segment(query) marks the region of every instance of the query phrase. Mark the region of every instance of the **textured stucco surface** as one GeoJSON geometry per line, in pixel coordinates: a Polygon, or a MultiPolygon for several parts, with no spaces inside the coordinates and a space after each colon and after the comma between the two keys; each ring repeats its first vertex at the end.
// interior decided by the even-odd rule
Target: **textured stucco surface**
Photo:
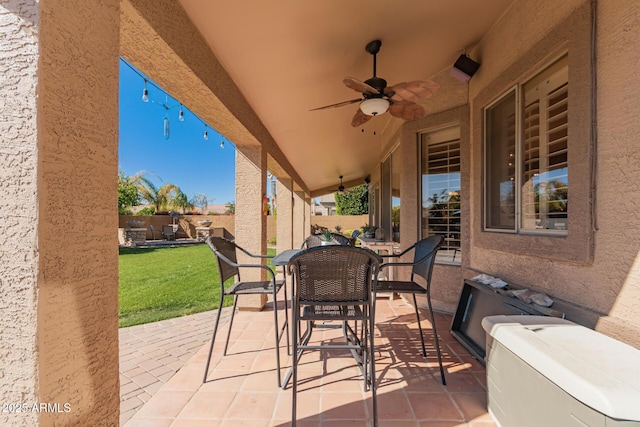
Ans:
{"type": "MultiPolygon", "coordinates": [[[[267,237],[266,228],[266,217],[263,213],[262,199],[266,192],[266,151],[257,146],[255,147],[245,147],[236,151],[236,182],[243,184],[236,186],[235,240],[241,247],[254,254],[265,254],[267,237]]],[[[267,299],[266,295],[244,295],[237,300],[239,309],[258,310],[262,308],[267,299]]],[[[242,280],[266,280],[267,276],[264,269],[251,268],[242,271],[242,280]]],[[[253,264],[262,262],[239,252],[238,257],[238,263],[253,264]]]]}
{"type": "Polygon", "coordinates": [[[568,49],[570,64],[570,157],[570,196],[572,200],[568,238],[528,238],[524,236],[498,236],[494,233],[481,232],[481,223],[473,223],[472,230],[470,270],[464,274],[469,277],[479,270],[499,276],[509,281],[544,291],[571,304],[561,306],[570,318],[640,347],[640,320],[638,257],[640,247],[639,216],[640,193],[637,189],[640,176],[640,152],[637,142],[639,124],[638,81],[627,77],[634,74],[639,64],[634,48],[640,40],[637,30],[640,20],[640,4],[634,1],[600,1],[597,10],[598,137],[596,219],[598,230],[592,232],[589,190],[590,174],[589,161],[592,148],[590,141],[588,48],[589,9],[589,2],[578,1],[558,2],[530,2],[517,0],[477,48],[483,66],[471,82],[473,136],[472,197],[474,221],[481,220],[481,109],[489,99],[491,90],[494,97],[514,82],[525,77],[537,67],[528,63],[537,57],[540,63],[555,50],[568,49]],[[518,43],[505,43],[504,40],[518,40],[518,43]]]}
{"type": "MultiPolygon", "coordinates": [[[[5,403],[38,403],[36,338],[37,318],[37,273],[38,269],[37,226],[37,104],[38,24],[38,5],[28,1],[3,2],[0,6],[0,82],[0,109],[4,112],[0,123],[0,219],[3,225],[0,231],[0,355],[0,402],[5,403]]],[[[37,425],[37,413],[14,414],[3,412],[0,416],[0,425],[37,425]]]]}
{"type": "Polygon", "coordinates": [[[70,413],[40,413],[40,425],[114,426],[118,424],[119,398],[118,351],[117,248],[116,233],[118,218],[116,210],[117,183],[119,0],[92,2],[61,0],[41,0],[40,5],[40,58],[38,72],[38,172],[37,176],[39,269],[37,338],[39,359],[39,398],[41,402],[70,403],[70,413]],[[83,219],[89,211],[96,220],[88,223],[83,219]]]}
{"type": "Polygon", "coordinates": [[[279,178],[277,182],[276,205],[277,213],[276,217],[277,251],[279,253],[285,250],[293,248],[293,204],[292,183],[291,179],[285,178],[279,178]]]}

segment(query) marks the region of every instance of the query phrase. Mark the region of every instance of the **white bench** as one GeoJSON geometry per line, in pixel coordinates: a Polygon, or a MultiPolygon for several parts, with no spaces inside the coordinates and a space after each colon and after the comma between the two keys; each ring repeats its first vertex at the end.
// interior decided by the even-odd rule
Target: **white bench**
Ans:
{"type": "Polygon", "coordinates": [[[487,334],[487,377],[488,411],[501,427],[582,427],[586,426],[617,427],[640,427],[640,351],[630,346],[590,329],[562,319],[539,316],[489,316],[482,319],[482,325],[487,334]]]}

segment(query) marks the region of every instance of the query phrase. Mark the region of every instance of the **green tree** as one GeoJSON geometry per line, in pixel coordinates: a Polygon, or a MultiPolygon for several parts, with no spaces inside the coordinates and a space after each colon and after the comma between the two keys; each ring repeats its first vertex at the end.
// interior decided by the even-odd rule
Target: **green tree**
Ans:
{"type": "Polygon", "coordinates": [[[188,198],[187,195],[178,189],[177,193],[169,202],[171,207],[177,210],[181,210],[184,215],[186,212],[193,211],[194,206],[188,198]]]}
{"type": "Polygon", "coordinates": [[[232,201],[225,204],[226,210],[225,209],[225,214],[235,214],[235,203],[236,202],[232,201]]]}
{"type": "Polygon", "coordinates": [[[136,175],[134,178],[141,200],[142,199],[154,207],[156,212],[167,210],[169,206],[175,205],[175,200],[181,192],[178,186],[169,183],[159,188],[147,178],[141,175],[136,175]]]}
{"type": "Polygon", "coordinates": [[[338,215],[360,215],[368,213],[368,185],[364,184],[353,188],[349,191],[344,193],[335,193],[336,210],[338,215]]]}
{"type": "Polygon", "coordinates": [[[138,190],[133,177],[125,175],[123,171],[119,171],[118,182],[118,213],[121,215],[131,214],[131,210],[129,208],[138,204],[139,199],[138,190]]]}

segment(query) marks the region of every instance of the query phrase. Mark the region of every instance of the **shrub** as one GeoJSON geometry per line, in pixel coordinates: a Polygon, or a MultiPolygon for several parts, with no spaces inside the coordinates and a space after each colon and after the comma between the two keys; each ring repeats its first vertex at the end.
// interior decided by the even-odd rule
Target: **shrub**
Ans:
{"type": "Polygon", "coordinates": [[[146,207],[137,212],[136,215],[141,216],[150,216],[155,214],[155,207],[151,206],[147,206],[149,207],[146,207]]]}

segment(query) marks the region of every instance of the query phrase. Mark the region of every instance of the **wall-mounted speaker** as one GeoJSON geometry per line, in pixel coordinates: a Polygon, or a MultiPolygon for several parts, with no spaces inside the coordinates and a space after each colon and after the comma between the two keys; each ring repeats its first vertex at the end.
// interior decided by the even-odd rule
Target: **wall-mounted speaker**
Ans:
{"type": "Polygon", "coordinates": [[[470,79],[476,72],[479,68],[480,64],[474,61],[464,54],[461,54],[454,64],[453,68],[451,70],[450,75],[456,79],[466,84],[470,79]]]}

